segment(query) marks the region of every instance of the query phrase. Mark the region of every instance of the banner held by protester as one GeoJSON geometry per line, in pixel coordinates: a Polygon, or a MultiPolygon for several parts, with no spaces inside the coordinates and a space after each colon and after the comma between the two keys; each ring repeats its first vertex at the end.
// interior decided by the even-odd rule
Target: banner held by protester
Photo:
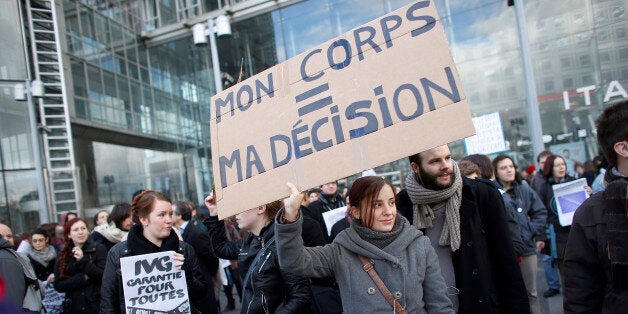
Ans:
{"type": "Polygon", "coordinates": [[[162,252],[126,257],[120,259],[126,310],[128,314],[143,313],[191,313],[185,275],[184,271],[173,267],[178,262],[173,259],[173,251],[162,252]]]}
{"type": "Polygon", "coordinates": [[[284,183],[290,181],[305,189],[370,169],[415,153],[472,135],[474,130],[468,105],[433,1],[418,1],[361,26],[252,77],[212,97],[211,102],[211,143],[215,186],[219,217],[223,218],[287,196],[291,193],[284,183]]]}
{"type": "Polygon", "coordinates": [[[553,185],[552,187],[554,194],[554,200],[556,205],[560,226],[571,226],[575,212],[578,208],[589,196],[585,188],[587,186],[587,182],[585,178],[581,178],[573,181],[553,185]]]}

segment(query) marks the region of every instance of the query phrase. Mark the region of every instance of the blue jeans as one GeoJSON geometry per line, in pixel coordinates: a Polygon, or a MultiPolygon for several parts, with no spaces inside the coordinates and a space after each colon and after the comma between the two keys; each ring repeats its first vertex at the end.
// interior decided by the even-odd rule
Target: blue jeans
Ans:
{"type": "Polygon", "coordinates": [[[541,254],[543,262],[546,278],[547,283],[549,288],[557,290],[560,290],[561,286],[559,278],[557,263],[552,264],[552,259],[549,255],[541,254]]]}

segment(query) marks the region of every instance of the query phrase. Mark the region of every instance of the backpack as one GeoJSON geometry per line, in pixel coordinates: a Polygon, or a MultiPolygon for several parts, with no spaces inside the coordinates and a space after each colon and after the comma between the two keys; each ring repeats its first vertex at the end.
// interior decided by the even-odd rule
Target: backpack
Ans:
{"type": "Polygon", "coordinates": [[[31,311],[41,311],[42,307],[42,302],[45,296],[45,284],[38,280],[36,276],[33,268],[31,264],[28,259],[23,256],[12,249],[6,249],[10,252],[15,256],[22,266],[24,274],[26,286],[26,290],[23,302],[22,307],[31,311]]]}

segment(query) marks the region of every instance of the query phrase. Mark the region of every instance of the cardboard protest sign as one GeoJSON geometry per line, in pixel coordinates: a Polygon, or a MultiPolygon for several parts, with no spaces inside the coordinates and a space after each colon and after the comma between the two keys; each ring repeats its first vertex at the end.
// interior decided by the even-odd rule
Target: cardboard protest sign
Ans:
{"type": "Polygon", "coordinates": [[[291,193],[285,183],[290,181],[303,190],[363,171],[473,134],[474,130],[465,96],[433,1],[418,1],[352,30],[244,81],[211,98],[211,143],[215,186],[219,217],[223,218],[287,196],[291,193]]]}
{"type": "Polygon", "coordinates": [[[504,151],[507,149],[499,112],[494,112],[494,113],[472,118],[473,123],[476,131],[476,135],[469,137],[465,139],[465,147],[468,155],[477,154],[491,154],[504,151]]]}
{"type": "Polygon", "coordinates": [[[126,257],[120,259],[126,310],[126,313],[132,314],[137,313],[191,313],[185,274],[183,270],[177,270],[174,266],[177,262],[172,258],[174,251],[163,252],[126,257]]]}
{"type": "Polygon", "coordinates": [[[589,196],[585,189],[587,183],[585,178],[580,179],[560,184],[556,184],[552,186],[560,225],[563,226],[571,226],[574,214],[577,209],[589,196]]]}

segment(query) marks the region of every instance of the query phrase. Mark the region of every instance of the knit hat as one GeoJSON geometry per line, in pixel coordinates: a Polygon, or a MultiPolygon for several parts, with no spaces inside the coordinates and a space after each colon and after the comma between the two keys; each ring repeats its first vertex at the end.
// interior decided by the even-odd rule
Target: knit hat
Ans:
{"type": "Polygon", "coordinates": [[[534,169],[536,169],[534,165],[530,165],[526,168],[526,172],[530,174],[536,170],[534,169]]]}

